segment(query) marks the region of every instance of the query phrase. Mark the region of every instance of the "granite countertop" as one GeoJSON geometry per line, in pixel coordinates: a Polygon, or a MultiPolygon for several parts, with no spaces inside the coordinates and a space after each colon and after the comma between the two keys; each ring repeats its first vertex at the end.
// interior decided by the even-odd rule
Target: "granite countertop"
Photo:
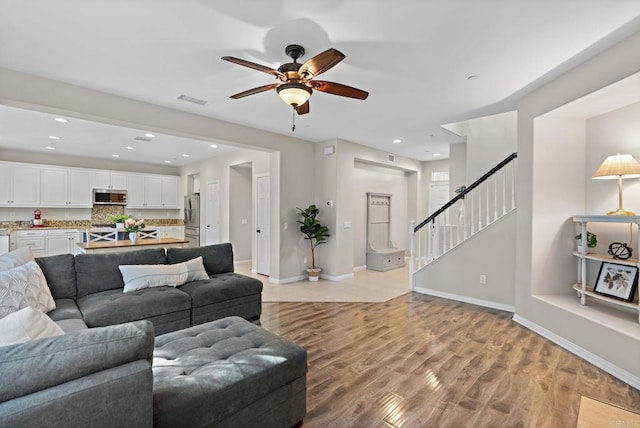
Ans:
{"type": "MultiPolygon", "coordinates": [[[[8,234],[14,231],[23,230],[43,230],[66,229],[81,229],[79,230],[95,227],[90,220],[70,220],[66,221],[62,220],[45,220],[45,225],[41,227],[30,227],[30,221],[5,222],[0,222],[0,228],[5,229],[8,234]]],[[[185,222],[181,219],[150,219],[145,222],[146,228],[169,226],[183,226],[185,222]]]]}

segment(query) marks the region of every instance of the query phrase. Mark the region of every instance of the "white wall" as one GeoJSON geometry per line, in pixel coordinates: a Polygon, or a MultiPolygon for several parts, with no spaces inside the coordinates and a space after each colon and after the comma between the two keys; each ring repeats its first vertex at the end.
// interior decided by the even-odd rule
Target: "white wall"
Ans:
{"type": "Polygon", "coordinates": [[[229,170],[229,235],[229,239],[233,246],[234,256],[234,261],[243,261],[252,260],[252,240],[254,236],[254,229],[255,196],[252,190],[253,179],[251,166],[231,166],[229,170]]]}
{"type": "Polygon", "coordinates": [[[467,150],[466,161],[467,159],[466,177],[470,184],[476,180],[512,153],[517,150],[517,113],[513,111],[470,120],[465,122],[467,140],[466,144],[467,150]]]}
{"type": "Polygon", "coordinates": [[[450,189],[452,196],[455,196],[455,190],[462,186],[467,186],[471,184],[467,179],[467,143],[458,143],[450,146],[450,157],[449,161],[450,167],[450,189]]]}
{"type": "MultiPolygon", "coordinates": [[[[586,163],[584,152],[562,152],[562,159],[571,161],[575,164],[564,173],[553,170],[559,163],[551,163],[551,158],[557,147],[549,143],[538,146],[536,118],[548,112],[640,71],[640,32],[630,37],[524,97],[518,105],[518,161],[517,204],[516,319],[555,340],[605,369],[638,387],[640,383],[640,341],[637,337],[637,313],[635,321],[623,322],[619,316],[605,316],[612,321],[608,325],[600,320],[595,321],[589,307],[578,307],[572,310],[543,296],[533,294],[532,290],[544,290],[540,283],[548,276],[539,273],[551,266],[551,274],[566,275],[569,269],[575,269],[575,261],[562,269],[555,263],[549,264],[550,257],[573,247],[571,234],[565,225],[569,216],[581,207],[585,208],[585,200],[579,201],[572,192],[581,193],[586,186],[594,186],[587,178],[604,153],[600,153],[586,163]],[[561,180],[573,180],[574,175],[582,177],[581,183],[570,189],[564,187],[561,180]],[[548,215],[556,216],[552,209],[562,210],[552,224],[544,220],[548,215]],[[570,235],[562,239],[553,236],[561,233],[570,235]],[[538,165],[538,161],[549,162],[546,168],[538,165]],[[580,162],[587,166],[581,169],[580,162]],[[545,155],[544,150],[553,152],[545,155]],[[560,199],[567,202],[562,206],[560,199]]],[[[559,287],[570,287],[570,284],[558,284],[559,287]]],[[[590,201],[589,208],[596,209],[590,201]]]]}

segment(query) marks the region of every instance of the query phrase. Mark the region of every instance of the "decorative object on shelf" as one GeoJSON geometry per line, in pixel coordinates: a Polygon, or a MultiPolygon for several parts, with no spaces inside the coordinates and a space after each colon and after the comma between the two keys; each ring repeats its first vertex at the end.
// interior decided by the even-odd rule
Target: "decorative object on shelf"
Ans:
{"type": "Polygon", "coordinates": [[[594,288],[594,292],[611,297],[629,302],[633,300],[637,284],[638,268],[634,266],[629,266],[611,263],[607,262],[603,262],[600,268],[597,281],[594,288]]]}
{"type": "Polygon", "coordinates": [[[608,156],[605,160],[593,175],[593,179],[618,179],[618,197],[619,205],[618,209],[607,213],[607,215],[634,216],[634,212],[628,211],[623,209],[622,185],[622,178],[636,178],[640,177],[640,164],[629,154],[619,154],[612,156],[608,156]]]}
{"type": "Polygon", "coordinates": [[[144,219],[136,220],[131,218],[127,218],[124,223],[124,230],[129,233],[129,239],[131,242],[131,244],[135,244],[137,237],[138,233],[141,229],[145,228],[144,219]]]}
{"type": "Polygon", "coordinates": [[[633,253],[633,249],[625,243],[615,242],[609,245],[608,254],[612,256],[615,259],[625,260],[630,259],[633,253]]]}
{"type": "Polygon", "coordinates": [[[316,218],[320,210],[313,204],[304,209],[298,208],[297,209],[304,220],[296,222],[300,224],[300,231],[305,235],[305,239],[309,240],[311,251],[311,267],[306,270],[309,275],[309,281],[318,281],[318,279],[321,269],[315,266],[315,248],[319,245],[325,243],[330,236],[328,233],[329,230],[327,226],[323,226],[316,218]]]}
{"type": "Polygon", "coordinates": [[[114,223],[117,230],[118,229],[123,229],[124,227],[124,223],[128,218],[129,220],[130,216],[125,214],[116,214],[118,215],[114,215],[110,216],[110,221],[114,223]]]}
{"type": "MultiPolygon", "coordinates": [[[[598,242],[597,239],[597,235],[591,232],[587,231],[587,247],[590,248],[594,248],[596,247],[598,242]]],[[[582,252],[581,246],[582,234],[580,233],[575,236],[576,241],[578,241],[578,252],[582,252]]]]}

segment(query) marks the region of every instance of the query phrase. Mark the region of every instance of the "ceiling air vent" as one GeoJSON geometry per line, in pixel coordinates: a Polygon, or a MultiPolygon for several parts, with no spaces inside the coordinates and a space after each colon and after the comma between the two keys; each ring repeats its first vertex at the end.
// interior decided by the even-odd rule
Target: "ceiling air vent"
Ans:
{"type": "Polygon", "coordinates": [[[183,94],[183,95],[178,96],[177,99],[180,100],[196,104],[203,106],[208,103],[206,102],[208,101],[203,100],[193,97],[188,96],[183,94]]]}
{"type": "Polygon", "coordinates": [[[393,163],[395,163],[395,156],[392,154],[388,154],[388,162],[393,163]]]}
{"type": "Polygon", "coordinates": [[[144,136],[137,136],[132,139],[139,141],[150,142],[152,141],[152,138],[144,136]]]}

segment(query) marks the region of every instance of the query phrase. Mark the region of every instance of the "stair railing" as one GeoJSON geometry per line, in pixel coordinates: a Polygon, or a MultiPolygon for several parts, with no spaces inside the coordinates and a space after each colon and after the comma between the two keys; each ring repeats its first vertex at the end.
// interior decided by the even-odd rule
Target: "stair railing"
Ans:
{"type": "Polygon", "coordinates": [[[460,193],[417,225],[412,220],[410,230],[410,266],[411,281],[413,287],[413,273],[457,246],[505,215],[515,209],[515,181],[517,153],[513,153],[502,161],[469,186],[461,189],[460,193]]]}

